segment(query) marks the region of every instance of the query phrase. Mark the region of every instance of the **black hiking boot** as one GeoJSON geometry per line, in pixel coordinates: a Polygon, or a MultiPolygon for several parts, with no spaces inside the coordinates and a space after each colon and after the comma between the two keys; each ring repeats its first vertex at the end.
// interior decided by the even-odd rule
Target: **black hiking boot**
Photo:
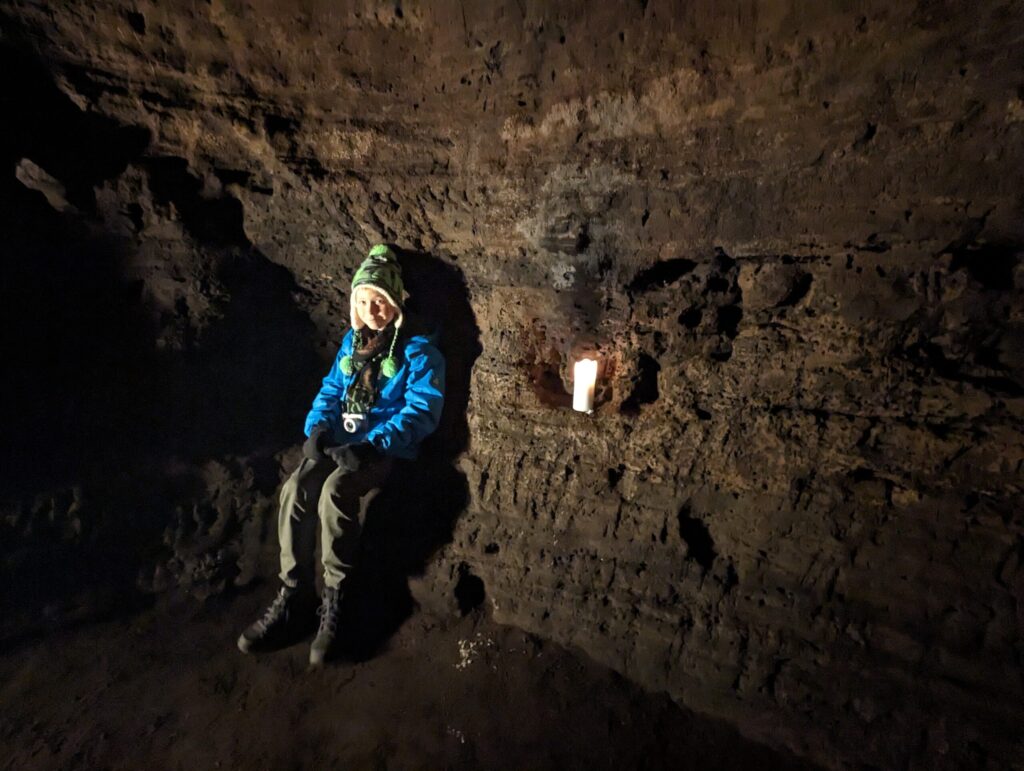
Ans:
{"type": "Polygon", "coordinates": [[[317,612],[320,617],[319,628],[311,646],[309,661],[311,667],[320,667],[329,652],[335,638],[341,594],[340,590],[336,588],[325,587],[323,591],[322,602],[317,612]]]}
{"type": "Polygon", "coordinates": [[[283,586],[276,597],[260,618],[246,629],[237,640],[238,649],[245,653],[260,649],[272,649],[295,639],[305,626],[307,629],[312,615],[312,596],[309,591],[283,586]]]}

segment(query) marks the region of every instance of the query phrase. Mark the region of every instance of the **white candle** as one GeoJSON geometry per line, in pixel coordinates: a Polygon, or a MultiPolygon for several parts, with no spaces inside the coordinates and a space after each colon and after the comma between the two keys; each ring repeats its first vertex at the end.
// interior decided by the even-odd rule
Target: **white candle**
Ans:
{"type": "Polygon", "coordinates": [[[575,363],[574,370],[573,410],[589,413],[593,410],[598,361],[590,359],[583,359],[575,363]]]}

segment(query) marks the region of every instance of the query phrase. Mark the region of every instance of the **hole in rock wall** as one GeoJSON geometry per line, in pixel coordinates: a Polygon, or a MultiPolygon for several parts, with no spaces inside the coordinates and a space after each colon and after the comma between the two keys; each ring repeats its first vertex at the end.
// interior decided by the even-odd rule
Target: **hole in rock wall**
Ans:
{"type": "Polygon", "coordinates": [[[978,282],[986,289],[996,291],[1008,291],[1014,288],[1014,271],[1024,252],[1024,246],[1007,243],[970,243],[953,248],[950,271],[954,271],[966,269],[971,278],[978,282]]]}
{"type": "Polygon", "coordinates": [[[728,291],[730,286],[729,281],[725,278],[721,276],[713,276],[708,279],[707,288],[708,293],[723,293],[728,291]]]}
{"type": "Polygon", "coordinates": [[[625,466],[621,463],[619,466],[607,469],[607,475],[609,488],[613,490],[615,489],[621,480],[625,472],[625,466]]]}
{"type": "Polygon", "coordinates": [[[692,307],[682,312],[677,321],[683,326],[690,330],[694,330],[699,326],[703,316],[703,311],[697,307],[692,307]]]}
{"type": "Polygon", "coordinates": [[[139,35],[145,35],[146,31],[146,21],[145,17],[142,13],[133,11],[126,14],[126,18],[131,28],[139,35]]]}
{"type": "MultiPolygon", "coordinates": [[[[1011,245],[1002,245],[991,250],[962,244],[952,246],[942,254],[953,254],[949,270],[967,270],[968,277],[961,301],[962,319],[955,324],[939,315],[920,325],[895,349],[895,353],[914,365],[944,380],[966,384],[995,394],[1017,398],[1024,393],[1024,328],[1014,317],[1012,301],[1015,277],[1019,270],[1020,252],[1011,245]]],[[[973,244],[972,236],[965,239],[964,244],[973,244]]]]}
{"type": "Polygon", "coordinates": [[[676,258],[660,262],[638,273],[628,287],[629,291],[636,292],[643,292],[655,287],[667,286],[677,281],[685,275],[693,271],[697,264],[691,260],[683,258],[676,258]]]}
{"type": "Polygon", "coordinates": [[[718,308],[717,312],[716,327],[717,332],[731,340],[736,337],[738,331],[738,327],[743,315],[742,309],[736,305],[730,305],[718,308]]]}
{"type": "Polygon", "coordinates": [[[654,403],[659,398],[658,375],[661,369],[660,364],[652,357],[645,353],[641,353],[638,360],[638,372],[632,392],[622,404],[620,410],[622,414],[634,416],[639,414],[641,406],[654,403]]]}
{"type": "Polygon", "coordinates": [[[546,336],[546,331],[542,326],[536,325],[524,331],[524,340],[523,345],[524,355],[523,362],[530,384],[540,403],[549,407],[563,408],[571,406],[573,396],[567,390],[562,378],[563,356],[553,342],[549,341],[546,336]]]}
{"type": "Polygon", "coordinates": [[[690,505],[684,505],[680,510],[678,516],[679,534],[687,546],[686,559],[696,562],[706,572],[711,570],[716,555],[710,531],[704,522],[692,516],[690,505]]]}
{"type": "Polygon", "coordinates": [[[714,331],[717,335],[718,340],[709,340],[705,349],[709,358],[715,361],[724,362],[732,358],[733,346],[732,341],[738,334],[740,323],[743,317],[742,302],[742,293],[738,285],[738,263],[721,249],[717,249],[708,278],[704,294],[709,306],[708,311],[713,309],[714,331]]]}
{"type": "MultiPolygon", "coordinates": [[[[633,284],[650,292],[659,299],[651,304],[649,313],[662,316],[667,302],[675,303],[680,309],[677,321],[683,330],[682,345],[693,354],[705,356],[713,361],[726,362],[733,356],[733,341],[738,335],[743,318],[742,291],[739,285],[739,263],[718,247],[710,261],[695,262],[681,258],[656,265],[644,271],[635,278],[633,284]],[[674,284],[671,295],[656,295],[657,289],[666,285],[674,284]]],[[[792,297],[792,302],[798,302],[799,292],[792,297]]]]}
{"type": "Polygon", "coordinates": [[[802,273],[797,276],[785,297],[777,304],[779,308],[795,306],[807,295],[813,282],[813,276],[808,273],[802,273]]]}
{"type": "Polygon", "coordinates": [[[468,565],[464,562],[459,565],[458,572],[459,578],[454,590],[454,594],[461,614],[465,616],[482,604],[485,598],[485,590],[483,580],[472,573],[468,565]]]}

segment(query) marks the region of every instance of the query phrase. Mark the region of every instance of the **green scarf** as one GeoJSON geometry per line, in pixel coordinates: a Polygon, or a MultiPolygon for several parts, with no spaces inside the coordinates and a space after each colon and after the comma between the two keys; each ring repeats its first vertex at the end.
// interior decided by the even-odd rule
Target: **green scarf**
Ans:
{"type": "Polygon", "coordinates": [[[388,343],[391,337],[390,325],[382,330],[375,332],[365,329],[354,333],[351,359],[355,375],[346,393],[345,411],[349,413],[367,414],[377,398],[379,392],[377,384],[381,361],[388,352],[388,343]]]}

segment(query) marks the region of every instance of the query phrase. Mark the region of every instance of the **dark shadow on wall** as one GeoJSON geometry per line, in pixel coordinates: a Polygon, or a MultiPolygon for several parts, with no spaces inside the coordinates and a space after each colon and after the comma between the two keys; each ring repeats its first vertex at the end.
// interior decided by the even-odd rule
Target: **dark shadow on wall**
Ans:
{"type": "Polygon", "coordinates": [[[310,386],[322,372],[313,345],[314,325],[294,301],[299,290],[289,271],[270,262],[244,238],[238,201],[203,197],[201,183],[184,160],[147,157],[148,132],[81,110],[57,89],[48,70],[31,56],[0,45],[0,104],[6,117],[0,135],[0,351],[6,370],[0,393],[0,644],[32,633],[138,606],[138,570],[166,557],[163,532],[173,520],[175,503],[204,492],[198,469],[205,461],[235,455],[266,471],[258,487],[273,488],[278,482],[273,454],[299,440],[310,386]],[[199,330],[184,301],[166,317],[147,302],[146,280],[131,269],[142,237],[104,233],[97,214],[93,187],[122,173],[131,164],[147,175],[156,204],[180,213],[188,238],[176,243],[174,262],[156,270],[160,279],[176,282],[211,309],[199,330]],[[160,347],[168,323],[187,330],[177,345],[160,347]],[[23,169],[42,168],[25,184],[23,169]]]}
{"type": "Polygon", "coordinates": [[[0,645],[28,631],[37,631],[135,605],[133,565],[139,554],[141,524],[128,524],[127,510],[116,503],[122,478],[130,473],[132,448],[123,444],[125,424],[120,406],[151,346],[151,333],[136,290],[119,275],[125,244],[118,240],[93,237],[78,222],[51,209],[41,194],[23,188],[9,172],[0,179],[0,230],[5,234],[0,250],[3,278],[0,294],[0,355],[5,363],[5,376],[0,379],[0,628],[0,645]],[[100,460],[115,444],[124,450],[120,466],[104,468],[100,460]]]}
{"type": "Polygon", "coordinates": [[[136,605],[133,567],[140,551],[136,535],[144,526],[123,527],[136,511],[118,504],[118,488],[132,463],[105,468],[99,460],[112,444],[123,447],[122,461],[131,461],[134,449],[123,442],[125,395],[152,350],[153,331],[136,286],[122,276],[132,246],[124,239],[101,233],[88,224],[86,214],[95,209],[93,186],[122,172],[147,146],[149,132],[82,111],[56,88],[47,69],[30,56],[0,45],[0,205],[0,355],[6,372],[0,380],[0,644],[6,645],[24,635],[136,605]]]}
{"type": "Polygon", "coordinates": [[[0,46],[0,111],[5,116],[0,129],[0,253],[0,350],[7,374],[0,380],[0,502],[55,483],[71,481],[105,432],[96,430],[110,425],[105,421],[118,395],[117,385],[151,344],[152,333],[138,298],[138,288],[123,280],[122,272],[131,246],[125,240],[92,232],[79,215],[94,209],[93,186],[122,172],[148,145],[149,132],[82,111],[56,88],[48,71],[36,60],[7,46],[0,46]],[[95,413],[105,414],[103,420],[91,420],[95,413]]]}
{"type": "Polygon", "coordinates": [[[480,336],[463,275],[457,267],[419,251],[399,253],[406,287],[411,296],[406,308],[438,332],[440,348],[446,359],[445,406],[438,430],[423,442],[418,460],[397,463],[389,481],[370,505],[362,538],[358,569],[349,580],[342,622],[345,632],[339,653],[351,659],[363,660],[373,656],[416,609],[409,587],[409,577],[421,575],[432,556],[452,539],[455,523],[469,502],[468,484],[464,474],[453,465],[456,459],[469,445],[469,432],[467,420],[471,369],[481,351],[480,336]]]}

